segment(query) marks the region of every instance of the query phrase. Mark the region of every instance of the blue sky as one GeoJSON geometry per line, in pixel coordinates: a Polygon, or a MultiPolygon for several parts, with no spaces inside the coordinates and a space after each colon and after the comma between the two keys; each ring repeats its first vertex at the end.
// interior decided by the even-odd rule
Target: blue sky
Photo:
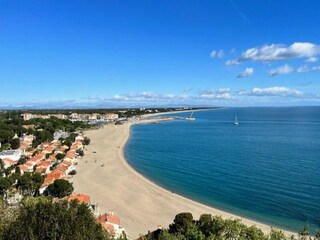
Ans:
{"type": "Polygon", "coordinates": [[[275,106],[320,105],[320,33],[318,26],[320,19],[320,1],[279,0],[275,1],[253,0],[177,1],[44,1],[11,1],[2,0],[0,4],[0,74],[1,88],[0,107],[33,107],[37,106],[52,107],[118,107],[151,106],[275,106]]]}

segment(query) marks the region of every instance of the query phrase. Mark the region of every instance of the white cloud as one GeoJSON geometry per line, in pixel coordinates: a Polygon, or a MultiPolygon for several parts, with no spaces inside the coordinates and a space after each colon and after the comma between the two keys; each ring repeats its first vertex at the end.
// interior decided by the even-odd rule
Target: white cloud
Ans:
{"type": "Polygon", "coordinates": [[[237,75],[237,78],[247,78],[252,76],[254,72],[253,68],[246,68],[244,71],[237,75]]]}
{"type": "Polygon", "coordinates": [[[239,58],[227,61],[225,65],[232,65],[229,63],[239,63],[247,61],[252,61],[269,62],[281,60],[285,60],[299,58],[306,58],[311,59],[316,56],[320,54],[320,46],[312,43],[306,42],[296,42],[289,46],[282,44],[277,44],[265,45],[261,47],[256,47],[248,49],[244,52],[242,54],[239,58]]]}
{"type": "Polygon", "coordinates": [[[320,71],[320,66],[312,66],[312,67],[305,65],[302,66],[298,68],[297,67],[297,72],[301,73],[306,72],[316,71],[320,71]]]}
{"type": "Polygon", "coordinates": [[[221,88],[217,90],[210,90],[202,91],[199,93],[199,97],[202,99],[212,99],[210,100],[217,99],[221,99],[228,100],[233,98],[232,96],[231,89],[229,88],[221,88]]]}
{"type": "Polygon", "coordinates": [[[217,51],[215,50],[214,50],[210,53],[210,57],[213,58],[220,58],[220,59],[224,57],[224,51],[225,50],[221,49],[217,51]]]}
{"type": "Polygon", "coordinates": [[[318,61],[318,58],[316,57],[311,57],[307,59],[306,62],[313,63],[318,61]]]}
{"type": "Polygon", "coordinates": [[[216,54],[217,54],[215,50],[213,50],[210,54],[211,59],[212,58],[215,58],[216,54]]]}
{"type": "Polygon", "coordinates": [[[274,69],[269,70],[268,75],[271,77],[283,74],[288,74],[294,71],[294,69],[290,66],[286,64],[282,66],[274,69]]]}
{"type": "Polygon", "coordinates": [[[303,96],[303,93],[297,90],[288,88],[286,87],[282,87],[274,86],[276,87],[262,88],[258,88],[256,87],[251,90],[247,95],[256,96],[272,96],[289,97],[299,97],[303,96]]]}
{"type": "Polygon", "coordinates": [[[235,60],[229,60],[225,62],[226,67],[227,66],[231,66],[238,65],[241,63],[239,61],[234,59],[235,60]]]}
{"type": "Polygon", "coordinates": [[[217,56],[219,58],[223,58],[224,54],[224,51],[222,49],[218,51],[217,56]]]}

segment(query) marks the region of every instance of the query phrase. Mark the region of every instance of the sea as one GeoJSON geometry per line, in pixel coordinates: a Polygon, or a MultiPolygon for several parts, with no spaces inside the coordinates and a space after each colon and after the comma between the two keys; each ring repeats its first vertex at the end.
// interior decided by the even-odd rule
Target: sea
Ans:
{"type": "MultiPolygon", "coordinates": [[[[131,135],[125,147],[125,156],[129,164],[137,171],[147,178],[168,190],[213,207],[276,227],[297,232],[307,224],[312,232],[320,228],[320,107],[267,107],[251,108],[229,108],[194,112],[195,121],[188,121],[184,119],[170,121],[157,124],[133,125],[131,129],[131,135]],[[233,124],[236,115],[240,125],[233,124]]],[[[175,116],[188,117],[190,113],[184,112],[171,114],[175,116]]]]}

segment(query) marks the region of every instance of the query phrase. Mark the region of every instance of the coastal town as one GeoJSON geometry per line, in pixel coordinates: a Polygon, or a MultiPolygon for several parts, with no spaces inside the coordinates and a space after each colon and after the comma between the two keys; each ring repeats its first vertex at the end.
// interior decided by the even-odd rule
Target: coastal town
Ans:
{"type": "MultiPolygon", "coordinates": [[[[143,114],[157,113],[166,111],[173,112],[187,110],[187,108],[181,109],[154,109],[150,110],[142,108],[137,110],[121,110],[117,113],[81,113],[73,112],[69,114],[55,113],[50,113],[46,114],[35,112],[25,112],[12,116],[5,111],[1,114],[7,114],[8,117],[3,119],[8,124],[15,121],[19,126],[17,131],[10,134],[5,124],[1,126],[5,129],[0,134],[9,136],[0,141],[1,152],[0,153],[0,194],[6,205],[14,207],[19,205],[26,198],[30,198],[44,196],[51,197],[54,202],[67,201],[67,202],[76,201],[82,204],[86,204],[96,219],[96,222],[101,225],[110,236],[115,239],[125,238],[126,232],[120,223],[120,217],[112,210],[103,213],[99,207],[100,203],[91,201],[90,195],[84,192],[74,192],[72,180],[77,173],[77,167],[79,163],[87,162],[84,157],[87,153],[87,147],[90,143],[90,138],[84,135],[85,130],[100,128],[105,124],[118,125],[128,122],[140,124],[173,120],[173,117],[161,117],[150,119],[143,117],[143,114]],[[69,127],[69,122],[73,126],[71,131],[64,129],[69,127]],[[60,123],[59,127],[52,127],[60,123]]],[[[100,167],[104,167],[105,164],[101,164],[100,167]]]]}
{"type": "MultiPolygon", "coordinates": [[[[71,132],[67,132],[60,129],[53,132],[53,141],[45,141],[33,147],[33,143],[36,138],[36,136],[27,132],[19,136],[15,132],[13,139],[18,140],[18,144],[0,152],[0,169],[1,173],[0,180],[0,193],[5,203],[11,206],[17,206],[24,197],[45,196],[49,196],[53,197],[53,201],[77,201],[81,204],[86,204],[90,209],[96,218],[96,222],[100,224],[108,232],[110,236],[116,239],[125,236],[125,229],[120,226],[120,218],[112,211],[106,212],[100,212],[99,203],[92,202],[90,196],[84,193],[74,193],[70,191],[66,194],[61,194],[56,195],[52,194],[50,189],[54,184],[67,182],[72,186],[69,182],[76,173],[77,166],[80,160],[81,162],[86,150],[85,147],[90,143],[90,139],[84,136],[82,130],[71,132]]],[[[118,118],[118,114],[108,113],[103,115],[99,114],[81,114],[73,113],[68,117],[63,114],[50,114],[44,115],[38,114],[24,113],[20,115],[26,123],[32,119],[50,119],[54,118],[68,120],[72,122],[78,121],[87,122],[93,122],[98,120],[108,122],[115,122],[118,118]]],[[[23,124],[22,127],[26,130],[43,131],[43,129],[39,129],[35,124],[23,124]]]]}

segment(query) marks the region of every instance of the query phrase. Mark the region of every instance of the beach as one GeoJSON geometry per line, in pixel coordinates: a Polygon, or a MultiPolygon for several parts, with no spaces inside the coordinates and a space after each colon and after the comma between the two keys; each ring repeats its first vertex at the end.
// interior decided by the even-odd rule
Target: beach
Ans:
{"type": "Polygon", "coordinates": [[[90,194],[92,202],[99,204],[100,213],[108,212],[110,210],[114,211],[121,219],[121,226],[125,228],[129,239],[135,239],[141,235],[154,230],[161,226],[167,228],[177,214],[181,212],[191,212],[196,220],[202,213],[209,213],[213,215],[219,215],[225,218],[241,219],[243,223],[250,225],[254,225],[260,228],[266,233],[270,232],[270,227],[262,223],[247,219],[204,205],[171,192],[161,187],[150,181],[134,170],[127,162],[124,157],[123,150],[124,146],[130,135],[130,129],[131,123],[126,123],[122,125],[105,125],[102,129],[86,131],[85,135],[91,139],[91,143],[86,147],[85,156],[79,160],[77,167],[77,173],[72,179],[73,185],[76,193],[90,194]]]}

